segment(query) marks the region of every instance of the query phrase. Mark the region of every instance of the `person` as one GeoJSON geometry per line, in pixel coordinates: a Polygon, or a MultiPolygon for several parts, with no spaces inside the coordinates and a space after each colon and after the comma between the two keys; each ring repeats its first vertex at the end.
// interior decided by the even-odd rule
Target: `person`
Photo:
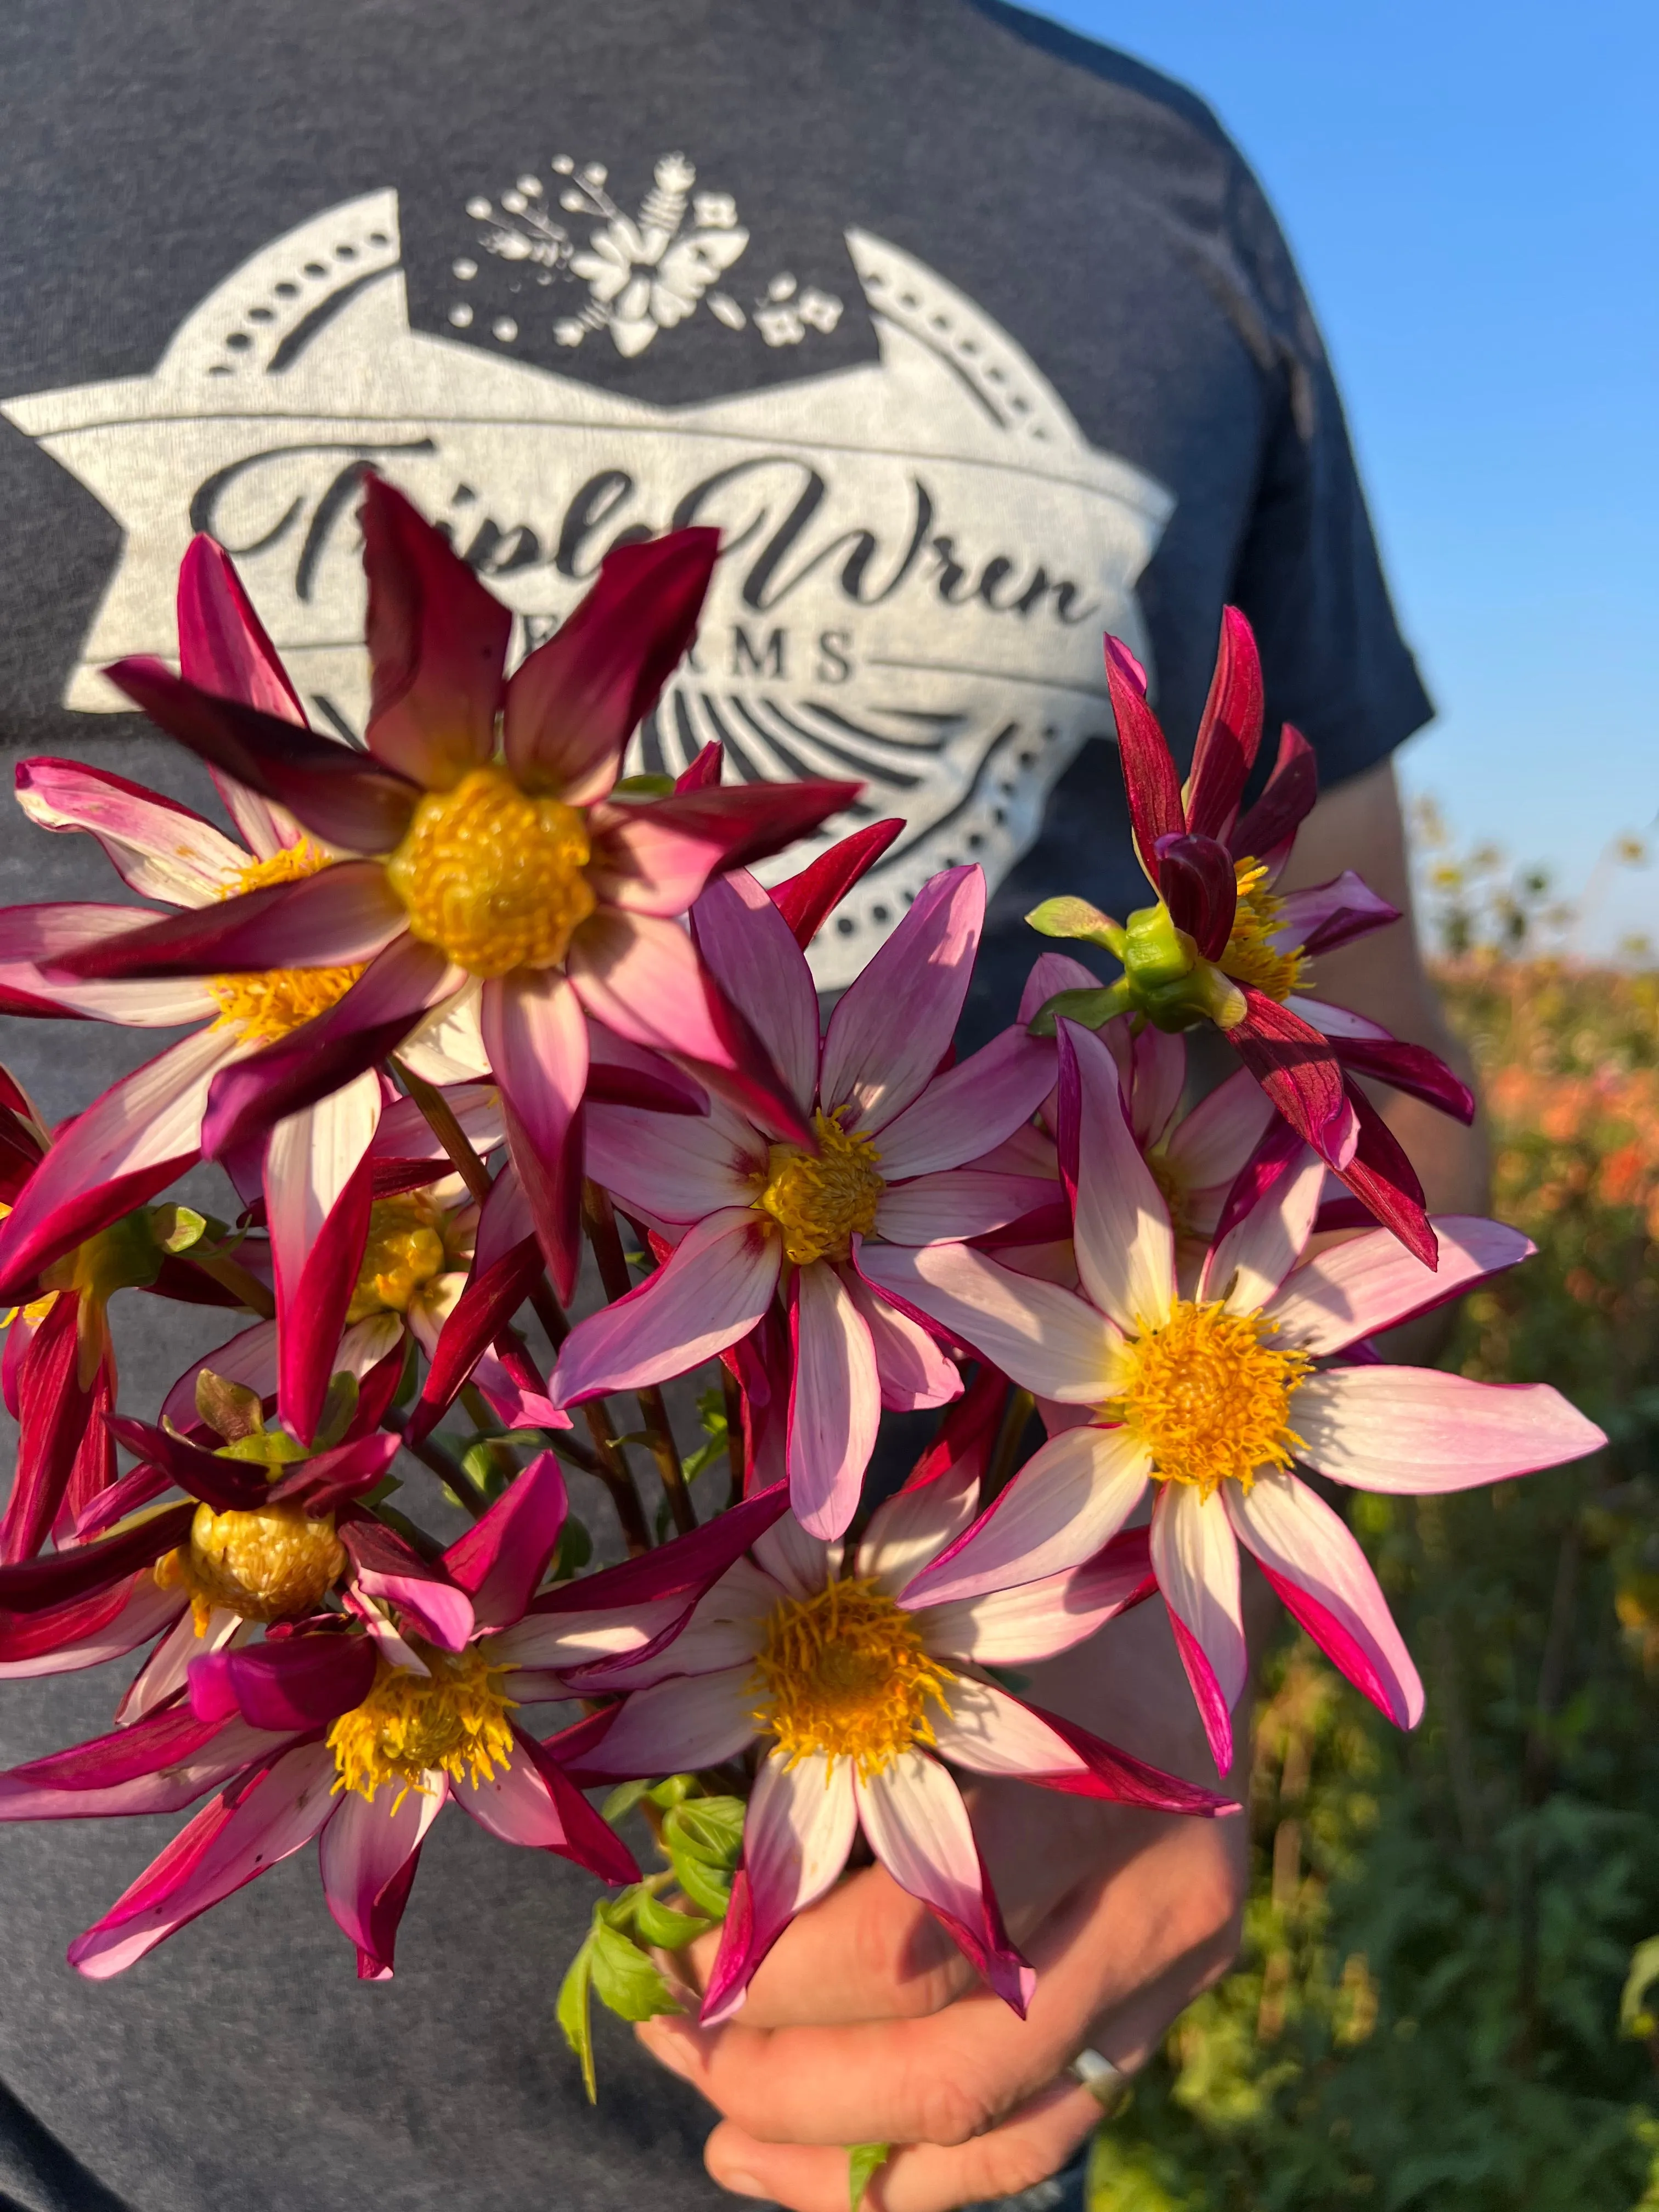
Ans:
{"type": "MultiPolygon", "coordinates": [[[[1036,945],[1018,916],[1059,889],[1120,913],[1138,902],[1099,651],[1109,629],[1146,660],[1164,726],[1190,745],[1226,601],[1243,606],[1261,640],[1270,732],[1291,719],[1315,744],[1327,790],[1297,852],[1305,880],[1350,866],[1409,906],[1393,751],[1431,710],[1388,601],[1328,365],[1285,246],[1256,184],[1202,103],[1138,64],[994,0],[507,0],[464,10],[435,0],[15,0],[0,28],[8,114],[0,160],[9,312],[0,321],[0,726],[10,749],[83,757],[206,805],[205,784],[122,707],[99,670],[118,654],[173,650],[172,578],[194,530],[228,545],[319,726],[353,735],[367,705],[352,510],[365,464],[405,489],[516,611],[520,647],[549,633],[617,539],[691,520],[718,524],[725,547],[698,645],[639,739],[636,769],[671,774],[718,737],[732,775],[856,775],[866,787],[853,821],[901,814],[907,830],[813,951],[822,987],[844,985],[930,872],[978,859],[996,893],[973,1021],[1006,1021],[1036,945]]],[[[365,1990],[299,1868],[277,1869],[112,1984],[78,1982],[61,1951],[157,1847],[149,1820],[0,1831],[8,1978],[0,2006],[0,2197],[38,2212],[330,2208],[368,2197],[406,2209],[714,2203],[721,2187],[813,2211],[846,2203],[846,2143],[902,2145],[870,2191],[879,2212],[927,2212],[1028,2188],[1066,2164],[1101,2109],[1066,2068],[1085,2048],[1127,2074],[1234,1950],[1243,1879],[1241,1824],[1183,1823],[1011,1793],[985,1811],[994,1875],[1041,1982],[1024,2027],[979,1992],[923,1914],[873,1869],[858,1875],[778,1946],[737,2024],[708,2037],[680,2020],[600,2033],[600,2105],[590,2113],[551,2016],[556,1983],[586,1923],[592,1885],[557,1861],[474,1850],[471,1822],[440,1824],[388,1985],[365,1990]]],[[[1166,1631],[1151,1607],[1109,1632],[1044,1694],[1130,1748],[1205,1773],[1166,1631]]],[[[3,1057],[59,1116],[154,1046],[114,1029],[8,1022],[3,1057]]],[[[1449,1049],[1407,929],[1330,958],[1321,983],[1403,1035],[1449,1049]]],[[[0,1757],[6,1765],[107,1727],[111,1689],[96,1673],[6,1687],[0,1757]]],[[[147,1299],[118,1319],[135,1410],[149,1412],[212,1328],[147,1299]]],[[[110,895],[94,854],[17,826],[0,849],[7,899],[110,895]]],[[[1386,1106],[1442,1209],[1479,1202],[1480,1140],[1399,1100],[1386,1106]]]]}

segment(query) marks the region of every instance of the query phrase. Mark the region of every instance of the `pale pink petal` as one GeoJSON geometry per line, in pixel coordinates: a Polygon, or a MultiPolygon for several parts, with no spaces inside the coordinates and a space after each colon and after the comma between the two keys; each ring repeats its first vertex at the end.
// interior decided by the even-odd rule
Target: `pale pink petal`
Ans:
{"type": "Polygon", "coordinates": [[[9,1283],[25,1284],[43,1267],[155,1194],[195,1159],[209,1089],[232,1048],[223,1033],[209,1029],[174,1045],[116,1085],[58,1133],[52,1146],[25,1186],[0,1235],[0,1273],[9,1283]]]}
{"type": "Polygon", "coordinates": [[[1067,1402],[1097,1404],[1108,1395],[1118,1334],[1110,1322],[1082,1299],[1054,1285],[1017,1274],[962,1244],[937,1245],[916,1249],[867,1243],[860,1250],[860,1271],[872,1286],[902,1307],[927,1318],[1036,1395],[1067,1402]]]}
{"type": "MultiPolygon", "coordinates": [[[[109,771],[73,761],[39,758],[19,763],[15,770],[16,797],[22,811],[39,826],[53,830],[86,830],[95,837],[123,879],[139,895],[184,908],[204,907],[238,886],[250,857],[202,817],[175,802],[109,771]]],[[[130,913],[129,926],[143,918],[130,913]]]]}
{"type": "MultiPolygon", "coordinates": [[[[40,1615],[14,1615],[0,1630],[0,1680],[50,1675],[74,1671],[122,1657],[173,1626],[185,1601],[180,1593],[160,1590],[149,1571],[140,1571],[112,1611],[106,1604],[87,1609],[94,1624],[77,1634],[65,1634],[63,1626],[40,1615]]],[[[76,1601],[77,1609],[88,1604],[83,1600],[76,1601]]]]}
{"type": "Polygon", "coordinates": [[[858,1552],[857,1574],[872,1577],[887,1594],[896,1596],[949,1545],[962,1534],[974,1517],[978,1483],[957,1480],[949,1472],[933,1480],[903,1488],[884,1501],[872,1514],[858,1552]]]}
{"type": "Polygon", "coordinates": [[[687,1600],[682,1595],[592,1612],[532,1613],[489,1639],[492,1658],[501,1665],[521,1668],[576,1669],[598,1662],[626,1657],[653,1644],[662,1632],[687,1613],[687,1600]]]}
{"type": "Polygon", "coordinates": [[[1369,1018],[1327,1001],[1294,994],[1285,1001],[1287,1008],[1322,1035],[1333,1037],[1373,1042],[1394,1042],[1392,1032],[1369,1018]]]}
{"type": "Polygon", "coordinates": [[[515,973],[486,985],[481,1005],[481,1032],[501,1096],[510,1151],[559,1295],[567,1300],[573,1291],[580,1256],[580,1148],[573,1126],[588,1074],[587,1030],[577,994],[563,974],[551,969],[515,973]]]}
{"type": "Polygon", "coordinates": [[[1053,1576],[1092,1559],[1124,1523],[1144,1494],[1151,1455],[1123,1429],[1087,1426],[1066,1431],[1042,1444],[969,1529],[912,1581],[899,1601],[908,1609],[930,1608],[1053,1576]]]}
{"type": "Polygon", "coordinates": [[[686,1371],[724,1349],[754,1327],[771,1302],[781,1263],[781,1243],[751,1208],[731,1208],[708,1216],[691,1227],[664,1266],[627,1296],[578,1322],[562,1349],[548,1395],[567,1407],[596,1393],[633,1389],[686,1371]]]}
{"type": "Polygon", "coordinates": [[[1492,1385],[1431,1370],[1382,1365],[1355,1365],[1318,1373],[1297,1391],[1291,1419],[1304,1448],[1298,1455],[1321,1473],[1358,1488],[1397,1494],[1424,1494],[1466,1489],[1585,1457],[1606,1444],[1605,1433],[1548,1385],[1492,1385]]]}
{"type": "Polygon", "coordinates": [[[791,929],[770,896],[747,871],[737,870],[708,886],[693,910],[692,923],[697,944],[709,970],[729,1000],[755,1029],[802,1114],[811,1113],[816,1095],[819,1044],[817,1000],[809,967],[791,929]]]}
{"type": "Polygon", "coordinates": [[[917,1622],[929,1652],[991,1667],[1035,1663],[1085,1640],[1111,1619],[1148,1593],[1151,1578],[1142,1544],[1127,1541],[1143,1531],[1127,1531],[1121,1553],[1109,1543],[1097,1557],[1076,1568],[1013,1587],[922,1610],[917,1622]]]}
{"type": "Polygon", "coordinates": [[[370,1179],[364,1165],[381,1114],[382,1079],[370,1069],[326,1097],[277,1123],[266,1146],[264,1177],[278,1312],[282,1409],[284,1419],[304,1442],[314,1434],[362,1261],[369,1219],[370,1179]]]}
{"type": "Polygon", "coordinates": [[[1066,990],[1101,988],[1101,977],[1073,957],[1048,951],[1039,955],[1034,963],[1023,989],[1017,1013],[1018,1026],[1025,1027],[1049,999],[1066,990]]]}
{"type": "Polygon", "coordinates": [[[334,1757],[325,1744],[312,1743],[289,1752],[232,1804],[222,1798],[204,1809],[99,1923],[70,1945],[69,1962],[88,1978],[101,1980],[120,1972],[191,1919],[303,1846],[333,1811],[334,1757]]]}
{"type": "Polygon", "coordinates": [[[443,1001],[410,1032],[398,1048],[398,1057],[422,1079],[441,1089],[483,1079],[494,1085],[480,1029],[481,982],[470,978],[463,988],[443,1001]]]}
{"type": "Polygon", "coordinates": [[[1346,871],[1328,883],[1281,894],[1281,910],[1273,942],[1286,951],[1306,946],[1313,952],[1328,951],[1361,935],[1400,920],[1400,910],[1375,892],[1352,871],[1346,871]]]}
{"type": "Polygon", "coordinates": [[[939,1757],[975,1771],[1005,1776],[1031,1776],[1086,1771],[1084,1759],[1030,1709],[996,1686],[961,1676],[947,1680],[945,1710],[928,1707],[939,1757]]]}
{"type": "Polygon", "coordinates": [[[586,1171],[625,1206],[669,1220],[691,1222],[724,1208],[752,1206],[768,1168],[768,1140],[723,1102],[713,1099],[708,1115],[659,1114],[623,1107],[590,1106],[586,1120],[586,1171]]]}
{"type": "Polygon", "coordinates": [[[187,1687],[190,1661],[222,1650],[240,1634],[245,1641],[252,1629],[227,1607],[212,1608],[204,1632],[198,1634],[192,1610],[179,1593],[159,1593],[152,1574],[139,1577],[138,1588],[158,1595],[169,1595],[184,1607],[119,1701],[114,1716],[118,1726],[129,1726],[159,1709],[187,1687]]]}
{"type": "Polygon", "coordinates": [[[745,1559],[738,1561],[696,1605],[685,1626],[636,1659],[623,1658],[581,1671],[566,1670],[573,1687],[586,1692],[637,1691],[676,1676],[705,1676],[753,1662],[764,1640],[768,1616],[786,1595],[769,1576],[745,1559]]]}
{"type": "Polygon", "coordinates": [[[1255,1149],[1273,1115],[1273,1103],[1249,1071],[1241,1069],[1221,1083],[1173,1127],[1163,1148],[1164,1159],[1183,1192],[1230,1187],[1255,1149]]]}
{"type": "Polygon", "coordinates": [[[837,1003],[824,1039],[818,1094],[827,1112],[846,1108],[846,1125],[870,1135],[882,1129],[922,1093],[951,1044],[968,988],[984,913],[986,894],[983,873],[972,866],[945,871],[926,884],[904,917],[837,1003]]]}
{"type": "Polygon", "coordinates": [[[841,1277],[871,1336],[883,1406],[901,1412],[933,1408],[957,1399],[963,1389],[960,1371],[924,1327],[878,1295],[856,1273],[844,1269],[841,1277]]]}
{"type": "Polygon", "coordinates": [[[715,1765],[743,1751],[755,1735],[753,1665],[748,1662],[706,1675],[677,1677],[630,1694],[603,1741],[581,1760],[583,1772],[623,1777],[659,1776],[715,1765]]]}
{"type": "Polygon", "coordinates": [[[1237,1549],[1225,1510],[1218,1498],[1204,1499],[1195,1486],[1168,1482],[1161,1486],[1152,1522],[1152,1559],[1218,1772],[1225,1773],[1232,1764],[1231,1713],[1244,1687],[1248,1662],[1243,1622],[1237,1549]]]}
{"type": "Polygon", "coordinates": [[[1055,1200],[1060,1194],[1055,1183],[1025,1176],[991,1174],[964,1167],[923,1175],[912,1181],[890,1185],[882,1194],[877,1208],[875,1233],[887,1242],[913,1247],[938,1242],[966,1241],[1018,1220],[1055,1200]]]}
{"type": "Polygon", "coordinates": [[[754,1972],[794,1916],[829,1891],[843,1869],[858,1827],[851,1761],[811,1753],[790,1767],[774,1751],[762,1765],[754,1784],[744,1822],[743,1860],[700,2015],[703,2026],[717,2025],[738,2012],[754,1972]]]}
{"type": "Polygon", "coordinates": [[[828,1574],[829,1547],[823,1540],[807,1533],[793,1514],[787,1513],[772,1524],[752,1545],[752,1555],[760,1566],[787,1594],[799,1599],[823,1590],[828,1574]]]}
{"type": "Polygon", "coordinates": [[[1342,1520],[1290,1473],[1267,1469],[1247,1492],[1237,1483],[1223,1486],[1227,1511],[1238,1539],[1250,1550],[1293,1616],[1342,1671],[1397,1727],[1413,1728],[1421,1717],[1425,1700],[1419,1678],[1367,1559],[1342,1520]]]}
{"type": "Polygon", "coordinates": [[[327,1908],[342,1932],[385,1973],[390,1971],[389,1947],[377,1908],[425,1838],[448,1794],[446,1779],[441,1774],[424,1789],[407,1788],[400,1783],[383,1784],[370,1800],[351,1790],[342,1794],[336,1814],[323,1830],[319,1845],[320,1874],[327,1908]]]}
{"type": "Polygon", "coordinates": [[[570,977],[586,1010],[626,1041],[720,1066],[729,1062],[729,1048],[715,1027],[697,957],[688,931],[675,921],[602,908],[578,930],[567,961],[570,977]]]}
{"type": "Polygon", "coordinates": [[[1168,1209],[1126,1120],[1117,1067],[1108,1046],[1094,1034],[1068,1022],[1060,1028],[1060,1114],[1063,1128],[1074,1110],[1077,1133],[1077,1177],[1073,1236],[1079,1275],[1093,1302],[1123,1329],[1133,1332],[1160,1325],[1168,1316],[1174,1285],[1174,1242],[1168,1209]]]}
{"type": "Polygon", "coordinates": [[[871,1333],[836,1268],[822,1261],[798,1269],[789,1304],[794,1370],[788,1414],[787,1452],[792,1510],[809,1533],[828,1540],[841,1535],[853,1517],[880,1419],[880,1387],[871,1333]]]}
{"type": "Polygon", "coordinates": [[[1053,1088],[1057,1064],[1053,1041],[1030,1037],[1022,1030],[1010,1029],[930,1083],[915,1101],[882,1130],[877,1152],[883,1175],[891,1181],[973,1164],[983,1168],[982,1154],[1024,1127],[1053,1088]]]}
{"type": "Polygon", "coordinates": [[[942,1766],[921,1752],[905,1752],[869,1778],[854,1776],[859,1818],[874,1855],[894,1881],[932,1910],[990,1986],[1023,2018],[1036,1988],[1036,1974],[1007,1939],[958,1789],[942,1766]]]}
{"type": "Polygon", "coordinates": [[[1298,1159],[1206,1255],[1197,1291],[1200,1301],[1222,1300],[1234,1314],[1250,1314],[1267,1304],[1297,1261],[1312,1233],[1326,1175],[1325,1164],[1304,1146],[1298,1159]]]}
{"type": "Polygon", "coordinates": [[[469,1814],[486,1831],[505,1842],[523,1847],[562,1850],[568,1841],[566,1823],[542,1772],[517,1742],[507,1761],[496,1766],[492,1778],[474,1784],[465,1781],[450,1785],[450,1801],[469,1814]]]}
{"type": "Polygon", "coordinates": [[[1535,1249],[1530,1239],[1506,1224],[1475,1217],[1448,1216],[1432,1219],[1439,1246],[1438,1267],[1430,1271],[1386,1229],[1368,1232],[1318,1253],[1291,1274],[1266,1309],[1267,1318],[1279,1322],[1279,1341],[1324,1357],[1381,1329],[1389,1328],[1463,1291],[1486,1276],[1522,1261],[1535,1249]]]}
{"type": "Polygon", "coordinates": [[[1182,1099],[1187,1077],[1187,1053],[1184,1037],[1164,1032],[1150,1023],[1132,1040],[1130,1071],[1125,1088],[1129,1104],[1131,1126],[1139,1145],[1154,1146],[1164,1134],[1182,1099]]]}

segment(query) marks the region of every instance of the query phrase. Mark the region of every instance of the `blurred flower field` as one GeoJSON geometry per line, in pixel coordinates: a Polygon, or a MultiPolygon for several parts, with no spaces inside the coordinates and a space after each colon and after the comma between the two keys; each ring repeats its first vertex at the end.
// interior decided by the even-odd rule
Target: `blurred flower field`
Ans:
{"type": "Polygon", "coordinates": [[[1564,927],[1540,878],[1507,878],[1481,854],[1470,864],[1438,863],[1427,879],[1446,1003],[1480,1064],[1495,1146],[1495,1211],[1537,1241],[1537,1258],[1466,1304],[1442,1363],[1485,1380],[1552,1381],[1609,1431],[1608,1451],[1576,1467],[1455,1497],[1356,1500],[1356,1521],[1424,1673],[1430,1702],[1421,1729],[1401,1738],[1300,1639],[1267,1668],[1252,1784],[1254,1880],[1239,1968],[1184,2015],[1094,2153],[1093,2212],[1318,2212],[1347,2203],[1466,2212],[1624,2212],[1659,2206],[1659,969],[1587,968],[1542,946],[1564,927]]]}

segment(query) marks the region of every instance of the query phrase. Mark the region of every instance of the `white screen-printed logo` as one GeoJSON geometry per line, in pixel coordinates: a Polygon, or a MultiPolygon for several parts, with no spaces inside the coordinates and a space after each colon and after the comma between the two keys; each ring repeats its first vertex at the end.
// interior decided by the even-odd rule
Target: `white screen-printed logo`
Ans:
{"type": "MultiPolygon", "coordinates": [[[[1031,361],[969,301],[910,256],[860,230],[846,235],[879,343],[879,360],[684,408],[647,406],[466,340],[410,330],[401,270],[396,194],[388,190],[331,210],[250,258],[187,318],[151,375],[7,399],[3,411],[93,492],[125,528],[124,549],[65,689],[66,705],[89,713],[125,705],[98,670],[127,653],[174,653],[173,579],[193,529],[207,529],[230,550],[316,723],[356,736],[368,702],[355,508],[359,471],[370,463],[432,516],[517,615],[515,652],[547,635],[580,595],[617,535],[696,522],[719,525],[726,542],[696,645],[635,744],[631,768],[678,773],[711,738],[726,743],[728,777],[859,776],[866,787],[858,809],[761,872],[775,879],[859,821],[898,814],[906,830],[812,947],[819,983],[833,988],[855,975],[928,876],[944,866],[978,860],[994,884],[1036,836],[1047,793],[1085,741],[1112,733],[1100,657],[1103,630],[1147,651],[1134,587],[1173,509],[1170,494],[1135,468],[1093,449],[1031,361]]],[[[726,250],[688,310],[706,314],[738,258],[726,250]]],[[[653,313],[653,342],[673,344],[672,317],[653,313]]],[[[733,229],[718,201],[704,230],[733,229]]]]}

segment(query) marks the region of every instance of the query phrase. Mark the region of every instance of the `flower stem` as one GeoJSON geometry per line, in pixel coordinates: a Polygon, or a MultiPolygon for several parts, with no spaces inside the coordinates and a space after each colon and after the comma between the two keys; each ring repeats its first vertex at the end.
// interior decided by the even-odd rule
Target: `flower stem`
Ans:
{"type": "MultiPolygon", "coordinates": [[[[661,1391],[657,1386],[643,1386],[635,1391],[648,1445],[654,1459],[677,1531],[686,1534],[697,1526],[696,1517],[661,1391]]],[[[591,1179],[584,1179],[582,1196],[583,1220],[607,1297],[613,1303],[627,1296],[633,1287],[609,1194],[591,1179]]]]}
{"type": "Polygon", "coordinates": [[[403,1446],[437,1476],[473,1520],[480,1518],[489,1504],[483,1492],[457,1460],[428,1438],[414,1439],[410,1437],[403,1416],[391,1412],[386,1416],[387,1425],[397,1429],[403,1446]]]}
{"type": "Polygon", "coordinates": [[[440,1090],[416,1076],[402,1060],[392,1061],[398,1075],[476,1201],[482,1206],[493,1188],[489,1173],[464,1131],[455,1114],[440,1090]]]}
{"type": "Polygon", "coordinates": [[[1017,1387],[1010,1394],[993,1455],[981,1485],[981,1510],[1001,1492],[1016,1471],[1016,1459],[1036,1403],[1030,1392],[1017,1387]]]}

